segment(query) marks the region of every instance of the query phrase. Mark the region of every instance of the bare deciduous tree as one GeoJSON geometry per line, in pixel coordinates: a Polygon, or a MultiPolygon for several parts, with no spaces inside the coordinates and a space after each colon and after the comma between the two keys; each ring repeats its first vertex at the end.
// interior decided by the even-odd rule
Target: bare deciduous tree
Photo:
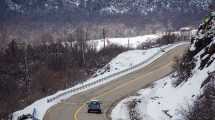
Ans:
{"type": "Polygon", "coordinates": [[[0,45],[0,49],[1,49],[5,48],[9,40],[8,38],[9,36],[8,30],[4,23],[1,23],[0,21],[0,40],[1,44],[0,45]]]}

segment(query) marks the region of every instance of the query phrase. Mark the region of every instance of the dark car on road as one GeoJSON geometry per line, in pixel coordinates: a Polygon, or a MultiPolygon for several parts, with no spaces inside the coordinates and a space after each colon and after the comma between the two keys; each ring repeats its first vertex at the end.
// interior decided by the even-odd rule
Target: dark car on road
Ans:
{"type": "Polygon", "coordinates": [[[87,103],[88,107],[88,113],[102,113],[101,104],[101,102],[97,100],[91,100],[91,101],[87,103]]]}

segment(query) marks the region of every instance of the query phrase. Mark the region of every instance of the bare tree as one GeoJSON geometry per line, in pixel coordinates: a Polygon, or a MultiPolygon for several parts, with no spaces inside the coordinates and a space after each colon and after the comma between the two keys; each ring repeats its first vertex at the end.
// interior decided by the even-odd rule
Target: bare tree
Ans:
{"type": "Polygon", "coordinates": [[[1,44],[0,45],[0,49],[6,48],[5,47],[8,42],[8,39],[9,35],[8,30],[4,23],[0,22],[0,40],[1,44]]]}
{"type": "Polygon", "coordinates": [[[88,35],[86,34],[88,33],[84,34],[85,32],[83,28],[81,27],[82,28],[78,28],[76,33],[76,37],[79,49],[80,49],[81,55],[81,65],[84,65],[85,63],[85,59],[86,45],[87,47],[86,43],[86,39],[89,39],[85,37],[88,35]]]}
{"type": "Polygon", "coordinates": [[[52,43],[54,41],[54,37],[50,34],[49,33],[45,33],[41,35],[41,40],[42,44],[52,43]]]}
{"type": "Polygon", "coordinates": [[[25,76],[24,74],[24,79],[26,87],[25,90],[26,88],[25,93],[26,91],[26,96],[27,100],[26,101],[27,104],[30,103],[29,96],[30,98],[31,90],[31,85],[30,74],[29,70],[28,55],[28,45],[26,41],[24,43],[24,72],[25,76]]]}

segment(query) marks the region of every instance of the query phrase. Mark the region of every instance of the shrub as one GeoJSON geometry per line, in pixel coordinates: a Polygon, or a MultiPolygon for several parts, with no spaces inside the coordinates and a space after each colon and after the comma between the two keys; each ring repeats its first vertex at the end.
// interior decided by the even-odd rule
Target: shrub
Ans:
{"type": "Polygon", "coordinates": [[[157,40],[157,43],[160,45],[165,45],[170,44],[180,41],[184,40],[182,38],[182,37],[173,33],[167,32],[169,33],[167,33],[163,36],[157,40]]]}
{"type": "Polygon", "coordinates": [[[174,86],[178,86],[179,85],[183,82],[188,80],[188,78],[192,76],[192,70],[195,66],[194,59],[190,57],[190,53],[191,54],[189,51],[181,58],[176,57],[175,60],[175,65],[174,63],[173,68],[176,72],[176,78],[177,78],[173,83],[174,86]]]}

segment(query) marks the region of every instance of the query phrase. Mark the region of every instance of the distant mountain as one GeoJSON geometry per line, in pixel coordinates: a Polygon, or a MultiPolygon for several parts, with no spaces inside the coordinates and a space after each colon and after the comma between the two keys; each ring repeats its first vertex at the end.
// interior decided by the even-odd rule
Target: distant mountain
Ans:
{"type": "Polygon", "coordinates": [[[1,12],[5,12],[2,9],[21,14],[26,15],[34,15],[38,16],[50,14],[63,13],[68,13],[68,14],[73,16],[84,15],[92,16],[92,15],[96,16],[113,15],[147,15],[152,13],[157,14],[164,12],[180,13],[197,13],[208,10],[208,5],[213,1],[211,0],[1,0],[0,5],[1,12]]]}
{"type": "Polygon", "coordinates": [[[6,22],[11,21],[14,23],[14,21],[43,21],[41,22],[48,21],[47,23],[57,22],[62,23],[72,23],[73,25],[77,25],[83,22],[94,22],[98,24],[103,22],[122,23],[128,25],[134,26],[155,25],[162,24],[162,26],[172,26],[177,29],[183,26],[190,25],[198,25],[203,17],[208,13],[208,5],[212,4],[213,0],[0,0],[0,21],[3,17],[6,22]]]}

